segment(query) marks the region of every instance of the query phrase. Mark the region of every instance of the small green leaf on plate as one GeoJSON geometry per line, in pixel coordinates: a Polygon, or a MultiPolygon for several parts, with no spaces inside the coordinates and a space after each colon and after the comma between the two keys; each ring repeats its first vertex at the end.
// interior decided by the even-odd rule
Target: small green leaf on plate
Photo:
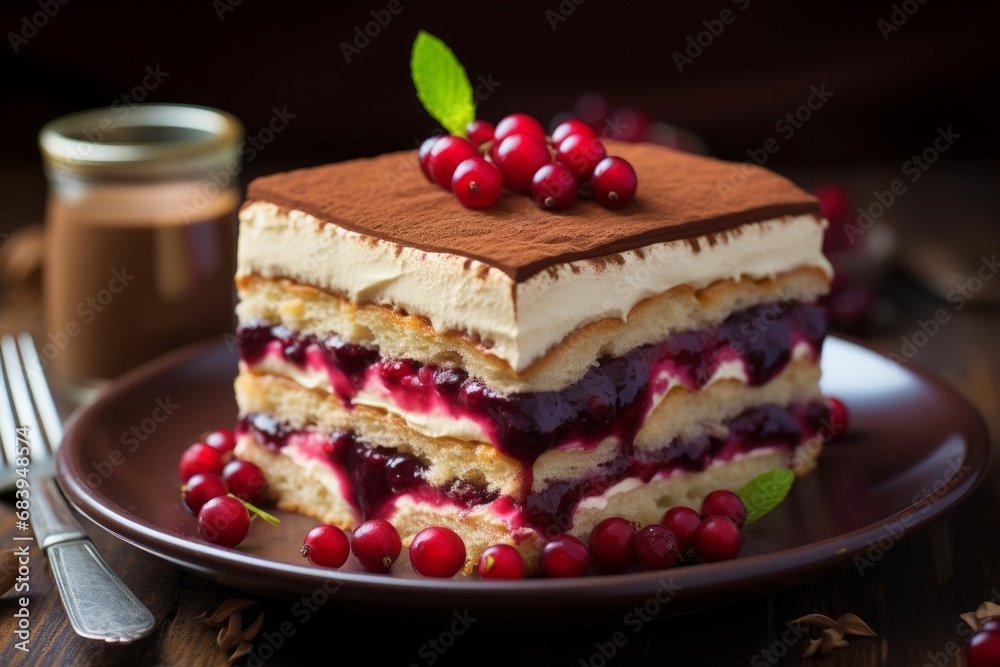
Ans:
{"type": "Polygon", "coordinates": [[[450,48],[438,38],[421,29],[413,45],[411,56],[411,76],[415,86],[418,98],[430,115],[440,123],[451,135],[466,137],[466,125],[475,119],[475,110],[473,90],[465,69],[450,48]]]}
{"type": "Polygon", "coordinates": [[[774,469],[757,476],[740,489],[737,494],[743,502],[747,510],[747,517],[746,524],[750,524],[756,521],[768,513],[786,497],[793,483],[795,475],[790,469],[774,469]]]}
{"type": "Polygon", "coordinates": [[[241,501],[252,515],[258,516],[273,526],[277,526],[280,524],[280,520],[272,515],[241,498],[232,493],[228,493],[228,495],[241,501]]]}

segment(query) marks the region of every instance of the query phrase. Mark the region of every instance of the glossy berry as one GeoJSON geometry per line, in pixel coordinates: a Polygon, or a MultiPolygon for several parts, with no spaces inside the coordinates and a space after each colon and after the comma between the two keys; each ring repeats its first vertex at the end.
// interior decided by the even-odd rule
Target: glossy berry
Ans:
{"type": "Polygon", "coordinates": [[[530,192],[532,179],[535,174],[542,166],[551,162],[551,155],[544,138],[526,134],[516,134],[506,138],[500,142],[496,152],[495,160],[503,176],[503,184],[509,188],[523,192],[530,192]]]}
{"type": "Polygon", "coordinates": [[[468,124],[466,128],[466,133],[469,140],[474,144],[479,145],[494,140],[495,132],[494,126],[490,123],[480,119],[476,119],[468,124]]]}
{"type": "Polygon", "coordinates": [[[300,552],[313,566],[338,568],[344,565],[350,553],[350,542],[345,532],[338,527],[326,524],[321,524],[310,530],[305,537],[300,552]]]}
{"type": "Polygon", "coordinates": [[[431,150],[440,137],[434,136],[426,139],[422,142],[418,150],[418,161],[421,171],[429,182],[435,183],[434,177],[430,174],[429,164],[430,154],[431,150]]]}
{"type": "Polygon", "coordinates": [[[739,528],[733,521],[727,518],[718,516],[713,516],[703,520],[695,534],[695,549],[698,556],[707,563],[735,559],[738,555],[742,546],[742,539],[739,528]]]}
{"type": "Polygon", "coordinates": [[[353,551],[360,564],[369,571],[384,573],[389,572],[393,564],[399,556],[402,546],[400,537],[394,526],[385,520],[375,519],[363,523],[354,530],[353,551]]]}
{"type": "Polygon", "coordinates": [[[586,576],[589,571],[591,564],[591,558],[586,545],[577,538],[568,534],[561,534],[546,543],[539,554],[539,565],[542,576],[553,578],[586,576]]]}
{"type": "Polygon", "coordinates": [[[537,171],[532,179],[531,191],[533,199],[538,206],[543,209],[560,210],[569,207],[576,199],[578,189],[577,180],[566,166],[556,163],[550,163],[544,165],[537,171]]]}
{"type": "Polygon", "coordinates": [[[695,534],[702,521],[701,515],[692,508],[684,506],[677,506],[666,511],[660,522],[674,534],[677,541],[680,557],[686,561],[692,561],[695,557],[695,534]]]}
{"type": "Polygon", "coordinates": [[[478,562],[478,571],[481,578],[486,579],[522,579],[524,571],[524,565],[522,556],[513,546],[505,544],[499,544],[490,547],[483,551],[478,562]]]}
{"type": "Polygon", "coordinates": [[[468,208],[483,208],[491,206],[499,198],[502,188],[502,177],[498,167],[481,157],[474,157],[466,160],[459,164],[454,173],[452,180],[452,189],[459,201],[468,208]]]}
{"type": "Polygon", "coordinates": [[[458,534],[448,528],[435,526],[426,528],[416,534],[410,544],[409,553],[411,563],[415,571],[425,577],[442,578],[450,578],[457,574],[464,564],[466,559],[466,549],[464,543],[458,534]]]}
{"type": "Polygon", "coordinates": [[[714,516],[720,516],[728,518],[741,528],[745,524],[747,517],[747,512],[743,502],[737,494],[727,490],[718,490],[710,493],[703,501],[701,508],[701,514],[703,518],[714,516]]]}
{"type": "Polygon", "coordinates": [[[976,631],[977,632],[984,632],[996,634],[1000,634],[1000,616],[994,616],[986,618],[982,621],[976,631]]]}
{"type": "Polygon", "coordinates": [[[227,494],[227,488],[221,477],[212,473],[198,473],[191,476],[182,488],[182,500],[189,511],[196,515],[209,500],[227,494]]]}
{"type": "Polygon", "coordinates": [[[188,447],[181,456],[179,464],[179,473],[182,481],[186,482],[194,475],[200,473],[211,473],[217,475],[221,475],[226,462],[224,455],[217,449],[201,441],[188,447]]]}
{"type": "Polygon", "coordinates": [[[995,667],[1000,664],[1000,633],[993,631],[985,630],[981,627],[971,638],[965,650],[966,664],[970,667],[995,667]]]}
{"type": "Polygon", "coordinates": [[[198,512],[198,525],[199,531],[203,538],[212,543],[228,547],[234,547],[240,544],[247,536],[250,525],[250,514],[243,502],[228,495],[224,495],[212,499],[205,503],[198,512]]]}
{"type": "Polygon", "coordinates": [[[222,478],[230,493],[254,505],[259,504],[268,488],[267,482],[263,472],[259,467],[249,461],[235,460],[228,463],[223,470],[222,478]]]}
{"type": "Polygon", "coordinates": [[[645,568],[651,570],[667,569],[675,565],[679,556],[679,549],[677,539],[673,532],[668,528],[660,524],[653,524],[642,528],[636,536],[635,548],[638,561],[645,568]]]}
{"type": "Polygon", "coordinates": [[[567,138],[572,135],[596,136],[594,132],[586,123],[576,119],[572,119],[563,122],[554,129],[551,136],[553,144],[557,147],[567,138]]]}
{"type": "Polygon", "coordinates": [[[203,441],[221,452],[225,454],[233,451],[236,443],[234,435],[232,431],[224,429],[220,429],[209,432],[205,437],[203,441]]]}
{"type": "Polygon", "coordinates": [[[637,178],[634,170],[630,164],[622,158],[614,157],[609,157],[601,160],[595,168],[591,181],[591,190],[596,201],[603,206],[610,209],[619,209],[628,205],[632,200],[635,194],[637,186],[637,178]]]}
{"type": "Polygon", "coordinates": [[[581,181],[588,181],[592,176],[597,165],[606,158],[606,150],[602,141],[591,134],[575,134],[565,138],[559,145],[556,156],[556,161],[568,167],[575,177],[581,181]]]}
{"type": "Polygon", "coordinates": [[[479,157],[479,152],[476,146],[468,140],[451,135],[447,135],[438,139],[431,149],[428,158],[428,170],[434,181],[444,189],[451,190],[452,184],[452,178],[457,167],[460,163],[470,158],[479,157]]]}
{"type": "Polygon", "coordinates": [[[830,425],[830,437],[832,438],[843,435],[847,431],[849,423],[848,412],[843,402],[836,398],[828,397],[827,399],[830,409],[830,415],[829,419],[830,425]]]}
{"type": "Polygon", "coordinates": [[[503,118],[496,126],[494,134],[494,139],[498,142],[502,141],[506,138],[518,134],[526,134],[545,140],[545,131],[541,124],[535,119],[527,114],[519,113],[514,113],[503,118]]]}
{"type": "Polygon", "coordinates": [[[591,532],[589,538],[589,547],[592,558],[603,571],[609,573],[621,572],[633,566],[636,561],[636,528],[632,523],[622,517],[609,517],[598,523],[591,532]]]}

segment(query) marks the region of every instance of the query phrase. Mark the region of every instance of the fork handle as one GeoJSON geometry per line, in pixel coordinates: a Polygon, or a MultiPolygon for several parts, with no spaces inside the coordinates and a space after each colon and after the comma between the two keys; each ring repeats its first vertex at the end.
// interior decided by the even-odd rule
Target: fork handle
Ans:
{"type": "Polygon", "coordinates": [[[37,542],[46,554],[69,619],[75,631],[81,636],[111,643],[129,643],[150,633],[156,625],[156,619],[109,567],[74,517],[53,478],[33,479],[34,500],[32,507],[31,523],[37,542]]]}
{"type": "Polygon", "coordinates": [[[53,545],[69,541],[87,538],[86,534],[71,512],[66,501],[52,478],[32,479],[32,484],[36,498],[32,506],[31,525],[39,546],[44,550],[53,545]]]}
{"type": "Polygon", "coordinates": [[[47,550],[48,559],[69,619],[75,631],[81,636],[111,643],[129,643],[148,634],[155,626],[155,618],[108,566],[88,538],[54,545],[47,550]]]}

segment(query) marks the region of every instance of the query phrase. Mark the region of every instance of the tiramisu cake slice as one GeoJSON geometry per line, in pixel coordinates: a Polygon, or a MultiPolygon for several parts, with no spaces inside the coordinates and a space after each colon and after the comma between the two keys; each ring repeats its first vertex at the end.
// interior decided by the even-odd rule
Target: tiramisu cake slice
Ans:
{"type": "Polygon", "coordinates": [[[269,176],[252,182],[240,218],[238,287],[241,370],[235,385],[241,414],[237,455],[262,467],[279,504],[348,529],[372,517],[391,521],[405,540],[431,524],[451,528],[464,539],[471,564],[492,543],[515,544],[533,571],[541,542],[563,531],[585,538],[595,523],[611,515],[654,524],[671,505],[694,505],[715,488],[736,489],[759,473],[781,466],[805,473],[814,465],[820,422],[828,410],[819,390],[819,355],[827,323],[817,299],[828,290],[831,270],[821,251],[824,224],[814,198],[772,172],[651,146],[608,143],[608,152],[632,163],[641,185],[633,203],[614,212],[586,200],[561,213],[540,210],[528,198],[506,191],[489,210],[466,210],[448,193],[425,183],[414,150],[269,176]],[[719,193],[736,167],[746,176],[742,186],[719,193]]]}

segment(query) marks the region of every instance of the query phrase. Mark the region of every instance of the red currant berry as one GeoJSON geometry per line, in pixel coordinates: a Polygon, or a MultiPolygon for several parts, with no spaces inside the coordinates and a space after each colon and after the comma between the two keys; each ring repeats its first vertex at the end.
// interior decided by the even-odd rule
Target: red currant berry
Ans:
{"type": "Polygon", "coordinates": [[[846,220],[851,208],[849,195],[843,187],[834,183],[827,183],[814,188],[813,193],[817,198],[821,215],[827,219],[833,227],[841,227],[846,220]]]}
{"type": "Polygon", "coordinates": [[[745,524],[747,516],[745,505],[738,495],[728,490],[717,490],[710,493],[703,501],[701,508],[701,517],[720,516],[725,517],[731,520],[740,528],[745,524]]]}
{"type": "Polygon", "coordinates": [[[565,138],[559,145],[556,157],[556,161],[567,166],[577,179],[581,181],[588,181],[594,173],[595,168],[606,156],[606,150],[602,141],[591,134],[576,134],[565,138]]]}
{"type": "Polygon", "coordinates": [[[305,558],[314,566],[338,568],[344,565],[350,553],[350,542],[345,532],[338,527],[326,524],[321,524],[309,531],[305,537],[300,553],[305,558]]]}
{"type": "Polygon", "coordinates": [[[430,154],[431,150],[439,138],[435,136],[427,138],[423,141],[418,150],[418,161],[421,171],[429,182],[435,183],[434,177],[430,174],[429,164],[430,154]]]}
{"type": "Polygon", "coordinates": [[[970,667],[995,667],[1000,664],[1000,633],[989,631],[984,631],[981,627],[971,638],[965,650],[966,664],[970,667]]]}
{"type": "Polygon", "coordinates": [[[634,170],[630,164],[622,158],[614,157],[609,157],[600,161],[596,167],[591,182],[592,193],[596,201],[603,206],[610,209],[619,209],[628,205],[634,196],[637,188],[637,178],[634,170]]]}
{"type": "Polygon", "coordinates": [[[234,547],[240,544],[247,536],[250,525],[250,514],[243,502],[228,495],[223,495],[207,501],[198,512],[198,525],[199,531],[203,538],[209,542],[228,547],[234,547]]]}
{"type": "Polygon", "coordinates": [[[997,634],[1000,634],[1000,616],[994,616],[986,618],[982,621],[976,631],[977,632],[985,632],[997,634]]]}
{"type": "Polygon", "coordinates": [[[545,209],[558,210],[567,208],[575,201],[578,189],[577,180],[566,166],[556,163],[550,163],[544,165],[537,171],[532,179],[531,192],[535,203],[541,208],[545,209]]]}
{"type": "Polygon", "coordinates": [[[465,546],[460,536],[449,528],[435,526],[426,528],[416,534],[410,544],[409,553],[411,563],[415,571],[423,576],[437,578],[450,578],[457,574],[464,564],[466,559],[466,551],[465,546]]]}
{"type": "Polygon", "coordinates": [[[695,534],[695,549],[698,556],[707,563],[735,559],[738,555],[742,546],[742,540],[739,528],[732,520],[719,516],[714,516],[704,519],[695,534]]]}
{"type": "Polygon", "coordinates": [[[219,429],[210,432],[204,437],[204,442],[225,454],[234,450],[236,442],[232,431],[224,429],[219,429]]]}
{"type": "Polygon", "coordinates": [[[676,538],[681,558],[689,562],[695,558],[695,534],[702,521],[700,514],[692,508],[684,506],[677,506],[666,511],[660,523],[672,531],[676,538]]]}
{"type": "Polygon", "coordinates": [[[636,536],[636,552],[638,560],[643,567],[650,570],[658,570],[672,568],[676,563],[679,556],[679,549],[677,539],[673,532],[668,528],[659,523],[643,527],[636,536]]]}
{"type": "Polygon", "coordinates": [[[832,438],[845,434],[849,424],[847,409],[842,401],[836,398],[828,397],[827,399],[830,409],[830,415],[829,419],[830,427],[830,437],[832,438]]]}
{"type": "Polygon", "coordinates": [[[502,140],[497,148],[495,161],[501,172],[504,186],[523,192],[530,192],[533,175],[543,166],[551,162],[551,155],[544,139],[533,135],[521,134],[515,134],[502,140]]]}
{"type": "Polygon", "coordinates": [[[364,522],[354,530],[353,551],[359,562],[368,571],[385,573],[389,571],[401,552],[402,546],[400,537],[394,526],[386,520],[377,519],[364,522]]]}
{"type": "Polygon", "coordinates": [[[546,543],[539,554],[539,567],[543,576],[552,578],[585,576],[589,571],[591,564],[591,558],[586,545],[576,537],[568,534],[561,534],[546,543]]]}
{"type": "Polygon", "coordinates": [[[481,579],[519,579],[523,578],[524,566],[523,559],[517,549],[510,545],[504,544],[498,544],[488,548],[482,553],[478,562],[478,569],[481,579]]]}
{"type": "Polygon", "coordinates": [[[227,490],[225,484],[220,476],[210,473],[198,473],[191,476],[182,488],[182,500],[189,511],[197,515],[202,506],[213,498],[227,495],[227,490]]]}
{"type": "Polygon", "coordinates": [[[428,158],[428,170],[434,181],[444,189],[451,190],[452,184],[452,178],[457,167],[460,163],[470,158],[479,157],[478,148],[468,140],[455,136],[449,135],[439,138],[431,149],[428,158]]]}
{"type": "Polygon", "coordinates": [[[235,460],[228,463],[223,470],[222,478],[230,493],[254,505],[258,505],[263,498],[268,487],[266,479],[261,469],[249,461],[235,460]]]}
{"type": "Polygon", "coordinates": [[[471,208],[483,208],[491,206],[499,198],[502,187],[502,177],[499,168],[482,157],[475,157],[466,160],[459,164],[454,173],[452,180],[452,189],[459,201],[465,206],[471,208]]]}
{"type": "Polygon", "coordinates": [[[476,119],[468,124],[466,128],[466,133],[469,140],[474,144],[479,145],[494,140],[495,134],[495,127],[490,123],[480,119],[476,119]]]}
{"type": "Polygon", "coordinates": [[[535,119],[527,114],[519,113],[514,113],[503,118],[497,125],[494,134],[495,141],[499,142],[510,136],[518,134],[527,134],[545,140],[545,132],[541,124],[535,119]]]}
{"type": "Polygon", "coordinates": [[[220,476],[226,462],[223,454],[215,448],[202,442],[198,442],[187,448],[180,458],[179,467],[180,478],[185,482],[197,473],[211,473],[220,476]]]}
{"type": "Polygon", "coordinates": [[[589,538],[589,547],[593,559],[602,570],[608,573],[614,573],[621,572],[633,566],[636,561],[636,528],[632,523],[621,517],[609,517],[598,523],[591,532],[589,538]]]}
{"type": "Polygon", "coordinates": [[[553,144],[557,147],[567,138],[572,135],[596,136],[594,132],[586,123],[579,120],[571,119],[559,124],[553,131],[551,136],[553,144]]]}

